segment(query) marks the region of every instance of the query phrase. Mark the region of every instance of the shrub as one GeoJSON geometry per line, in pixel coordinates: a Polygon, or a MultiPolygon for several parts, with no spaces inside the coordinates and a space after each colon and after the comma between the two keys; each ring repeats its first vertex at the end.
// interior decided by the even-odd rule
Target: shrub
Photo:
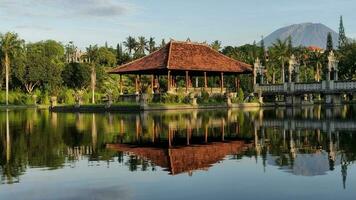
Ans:
{"type": "Polygon", "coordinates": [[[58,99],[58,100],[60,103],[69,104],[75,104],[74,91],[75,90],[64,88],[63,88],[59,94],[58,99]]]}
{"type": "Polygon", "coordinates": [[[243,103],[244,101],[244,94],[242,89],[240,88],[237,93],[237,96],[233,98],[232,97],[232,102],[235,103],[243,103]]]}

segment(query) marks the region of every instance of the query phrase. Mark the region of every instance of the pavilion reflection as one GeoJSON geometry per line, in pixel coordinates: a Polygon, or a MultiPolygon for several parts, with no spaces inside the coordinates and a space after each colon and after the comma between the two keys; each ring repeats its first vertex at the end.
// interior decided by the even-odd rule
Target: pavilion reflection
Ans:
{"type": "Polygon", "coordinates": [[[129,127],[122,127],[125,125],[124,120],[120,120],[121,132],[117,138],[117,144],[109,144],[106,146],[110,149],[135,155],[142,159],[147,160],[167,170],[173,175],[184,173],[192,174],[196,170],[206,170],[213,165],[221,161],[228,155],[237,155],[242,154],[253,146],[247,141],[251,141],[249,137],[241,135],[241,127],[235,115],[239,115],[231,110],[227,112],[221,112],[217,115],[209,115],[209,111],[206,113],[196,112],[184,112],[169,114],[154,113],[138,115],[134,116],[135,122],[135,137],[131,140],[125,140],[125,135],[131,134],[124,131],[129,127]]]}

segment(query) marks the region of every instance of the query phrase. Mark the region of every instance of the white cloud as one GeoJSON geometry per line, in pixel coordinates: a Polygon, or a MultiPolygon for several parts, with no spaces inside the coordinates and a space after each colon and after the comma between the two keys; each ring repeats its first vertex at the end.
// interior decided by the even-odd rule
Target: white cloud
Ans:
{"type": "Polygon", "coordinates": [[[134,5],[121,0],[30,0],[26,1],[20,0],[0,0],[0,10],[4,11],[8,15],[12,16],[43,17],[108,17],[119,17],[133,12],[137,9],[134,5]]]}

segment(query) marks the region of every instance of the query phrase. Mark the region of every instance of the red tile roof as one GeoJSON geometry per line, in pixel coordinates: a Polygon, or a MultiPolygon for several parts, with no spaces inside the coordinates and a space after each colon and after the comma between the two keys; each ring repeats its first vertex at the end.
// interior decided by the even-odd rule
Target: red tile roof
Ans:
{"type": "Polygon", "coordinates": [[[144,57],[118,67],[112,69],[109,73],[117,74],[124,73],[135,73],[147,71],[161,70],[163,69],[170,70],[197,71],[218,72],[241,73],[250,73],[252,70],[251,65],[230,58],[214,50],[206,44],[188,42],[170,41],[166,46],[144,57]]]}

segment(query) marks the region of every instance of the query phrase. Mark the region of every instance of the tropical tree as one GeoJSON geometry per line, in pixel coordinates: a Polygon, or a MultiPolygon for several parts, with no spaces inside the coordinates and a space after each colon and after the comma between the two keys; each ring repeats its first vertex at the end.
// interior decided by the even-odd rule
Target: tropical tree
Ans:
{"type": "Polygon", "coordinates": [[[339,29],[339,48],[340,48],[347,44],[347,38],[345,32],[344,26],[343,24],[343,20],[342,16],[340,16],[339,29]]]}
{"type": "Polygon", "coordinates": [[[162,39],[160,47],[161,48],[165,46],[166,46],[166,44],[165,39],[162,39]]]}
{"type": "Polygon", "coordinates": [[[333,49],[333,41],[332,37],[331,32],[328,32],[327,36],[327,40],[326,49],[325,53],[328,55],[330,51],[331,52],[333,49]]]}
{"type": "Polygon", "coordinates": [[[130,36],[125,39],[127,40],[123,42],[124,46],[126,47],[128,52],[130,56],[132,55],[132,51],[136,49],[137,45],[137,43],[135,38],[131,36],[130,36]]]}
{"type": "Polygon", "coordinates": [[[313,62],[315,67],[315,81],[319,82],[321,80],[322,74],[322,70],[323,62],[325,58],[324,54],[318,51],[315,51],[311,52],[311,62],[313,62]]]}
{"type": "Polygon", "coordinates": [[[138,38],[138,39],[135,51],[135,57],[138,58],[145,56],[145,51],[148,50],[149,50],[149,48],[147,44],[148,44],[148,42],[145,37],[141,36],[139,37],[138,38]]]}
{"type": "Polygon", "coordinates": [[[155,47],[156,43],[154,37],[150,37],[148,43],[148,49],[149,53],[151,53],[155,51],[156,49],[156,45],[155,47]]]}
{"type": "Polygon", "coordinates": [[[124,52],[123,51],[122,46],[121,44],[117,44],[116,53],[116,63],[117,65],[121,65],[129,61],[130,59],[130,58],[129,54],[128,54],[124,52]]]}
{"type": "Polygon", "coordinates": [[[348,80],[356,80],[356,42],[350,42],[340,48],[339,51],[339,70],[340,78],[348,80]]]}
{"type": "Polygon", "coordinates": [[[277,39],[277,40],[273,45],[271,49],[272,54],[274,58],[279,60],[281,65],[281,80],[283,84],[285,81],[285,74],[284,72],[285,68],[285,64],[288,59],[288,56],[290,51],[287,44],[287,40],[282,41],[281,39],[277,39]]]}
{"type": "Polygon", "coordinates": [[[221,48],[221,41],[217,40],[214,40],[216,41],[212,42],[210,46],[212,46],[210,47],[217,51],[219,51],[221,48]]]}
{"type": "Polygon", "coordinates": [[[0,35],[0,50],[1,52],[2,64],[5,68],[5,72],[6,92],[6,105],[8,105],[9,89],[9,83],[10,65],[10,61],[23,46],[24,42],[22,39],[20,39],[16,33],[8,32],[0,35]]]}
{"type": "Polygon", "coordinates": [[[73,41],[71,41],[65,46],[65,50],[66,60],[68,62],[74,62],[75,53],[77,52],[77,47],[75,46],[73,41]]]}

